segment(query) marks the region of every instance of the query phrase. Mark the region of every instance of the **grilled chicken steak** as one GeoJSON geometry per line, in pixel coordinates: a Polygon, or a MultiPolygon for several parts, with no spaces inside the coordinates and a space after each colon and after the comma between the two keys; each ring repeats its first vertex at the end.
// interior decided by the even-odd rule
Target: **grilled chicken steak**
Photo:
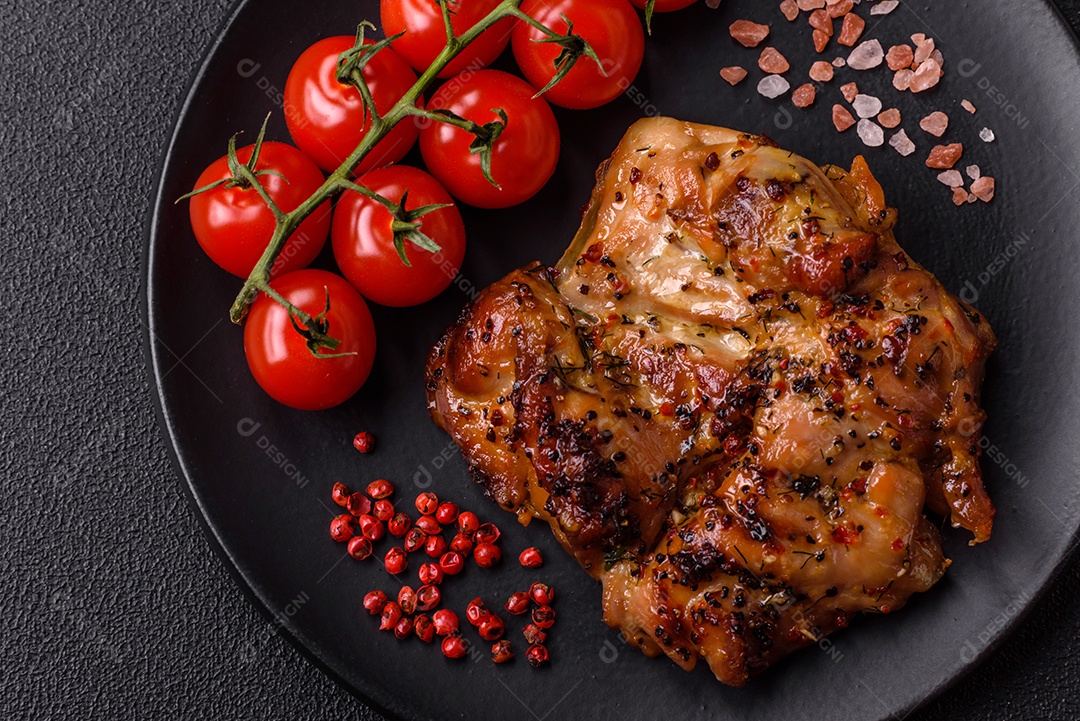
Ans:
{"type": "Polygon", "coordinates": [[[855,613],[897,611],[912,593],[928,590],[947,569],[939,532],[924,510],[972,532],[975,543],[989,538],[995,512],[982,483],[977,442],[984,417],[978,401],[985,360],[996,343],[986,319],[952,295],[897,245],[892,230],[896,217],[861,156],[849,171],[817,165],[778,148],[769,139],[663,117],[636,122],[602,168],[581,229],[557,267],[536,264],[513,272],[481,293],[431,352],[426,377],[430,414],[455,439],[486,494],[525,523],[539,517],[587,571],[603,583],[604,619],[650,655],[665,654],[686,670],[703,658],[720,681],[737,686],[792,651],[847,625],[855,613]]]}

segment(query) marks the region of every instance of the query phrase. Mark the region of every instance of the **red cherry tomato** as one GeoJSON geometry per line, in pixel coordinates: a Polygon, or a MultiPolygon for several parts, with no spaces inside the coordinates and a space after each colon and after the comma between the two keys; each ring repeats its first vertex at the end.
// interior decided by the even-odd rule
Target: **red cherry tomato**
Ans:
{"type": "MultiPolygon", "coordinates": [[[[387,36],[406,33],[391,46],[418,72],[425,72],[446,45],[445,26],[440,8],[434,0],[380,0],[380,15],[383,29],[387,36]]],[[[467,70],[477,70],[487,66],[497,58],[507,46],[513,26],[513,18],[506,18],[488,29],[459,54],[438,76],[444,78],[451,77],[467,70]]],[[[452,27],[458,36],[469,30],[499,5],[500,0],[449,0],[452,27]]]]}
{"type": "MultiPolygon", "coordinates": [[[[653,12],[669,12],[683,9],[695,3],[698,0],[655,0],[653,12]]],[[[634,6],[644,10],[647,6],[648,0],[631,0],[634,6]]]]}
{"type": "Polygon", "coordinates": [[[392,224],[395,218],[382,204],[353,191],[346,191],[337,201],[332,228],[333,251],[339,268],[352,285],[366,298],[382,305],[397,307],[416,305],[430,300],[446,289],[457,275],[465,254],[465,225],[449,193],[429,173],[407,166],[396,165],[366,173],[357,183],[398,204],[407,190],[406,211],[429,205],[449,205],[420,216],[421,231],[440,246],[440,251],[431,252],[405,241],[405,252],[412,266],[403,263],[394,246],[392,224]]]}
{"type": "Polygon", "coordinates": [[[548,104],[541,98],[534,98],[535,90],[523,80],[507,73],[494,70],[482,70],[452,79],[442,86],[429,103],[428,110],[445,109],[481,125],[500,120],[494,109],[502,109],[509,120],[495,143],[491,163],[491,174],[500,187],[493,186],[483,175],[480,155],[469,151],[475,136],[462,129],[442,122],[432,122],[421,130],[420,148],[427,167],[452,195],[462,201],[481,208],[505,208],[524,202],[540,190],[554,172],[558,158],[560,139],[557,122],[548,104]]]}
{"type": "MultiPolygon", "coordinates": [[[[637,13],[627,0],[525,0],[520,9],[555,32],[567,34],[568,26],[564,17],[573,23],[573,32],[587,41],[601,60],[604,71],[589,57],[581,56],[567,75],[543,95],[551,103],[569,108],[582,109],[598,107],[616,98],[630,85],[640,69],[644,54],[644,31],[637,13]]],[[[546,37],[541,31],[522,21],[515,27],[512,43],[515,58],[525,77],[538,89],[544,88],[556,74],[556,60],[562,50],[556,43],[536,42],[546,37]]]]}
{"type": "MultiPolygon", "coordinates": [[[[287,79],[284,91],[284,103],[287,124],[294,143],[327,172],[334,171],[359,144],[370,127],[359,91],[353,86],[337,81],[338,56],[355,45],[355,37],[335,36],[317,42],[304,51],[294,64],[287,79]]],[[[411,68],[391,49],[387,48],[376,54],[365,67],[363,73],[379,113],[386,113],[413,85],[418,79],[411,68]]],[[[356,174],[400,160],[414,144],[418,133],[415,124],[407,118],[397,124],[357,168],[356,174]]]]}
{"type": "MultiPolygon", "coordinates": [[[[251,272],[270,241],[275,225],[273,214],[254,188],[223,185],[191,197],[189,211],[192,228],[198,243],[215,263],[232,274],[246,278],[251,272]]],[[[317,166],[299,150],[283,143],[263,142],[256,171],[270,170],[282,175],[262,174],[257,177],[269,195],[284,212],[292,211],[311,195],[325,180],[317,166]]],[[[313,261],[324,246],[330,225],[328,201],[302,222],[287,242],[272,269],[271,275],[276,276],[305,267],[313,261]]],[[[223,156],[206,168],[195,183],[196,189],[230,177],[227,157],[223,156]]],[[[250,161],[253,145],[237,149],[238,160],[245,164],[250,161]]]]}
{"type": "Polygon", "coordinates": [[[293,328],[286,309],[265,295],[260,295],[252,305],[245,325],[244,344],[248,364],[257,382],[274,399],[288,406],[302,410],[321,410],[340,404],[356,393],[370,374],[375,352],[375,329],[369,310],[360,295],[340,276],[321,270],[308,269],[285,274],[271,283],[272,288],[298,308],[316,317],[325,310],[327,291],[332,305],[327,317],[329,323],[328,334],[341,342],[336,350],[322,352],[344,354],[333,358],[317,358],[311,354],[302,336],[293,328]]]}

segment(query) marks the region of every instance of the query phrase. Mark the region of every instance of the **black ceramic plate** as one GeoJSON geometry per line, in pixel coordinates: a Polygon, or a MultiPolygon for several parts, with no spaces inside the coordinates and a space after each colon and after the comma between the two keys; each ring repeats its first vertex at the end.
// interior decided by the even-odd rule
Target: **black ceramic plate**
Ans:
{"type": "MultiPolygon", "coordinates": [[[[644,69],[625,97],[601,111],[558,114],[565,141],[556,176],[540,195],[519,209],[466,213],[471,245],[460,281],[439,299],[416,310],[375,310],[380,346],[373,377],[356,399],[331,413],[295,413],[265,398],[246,370],[239,330],[225,316],[239,284],[202,255],[188,229],[186,205],[173,205],[238,128],[253,133],[269,108],[276,111],[269,135],[286,140],[279,100],[288,67],[316,37],[351,33],[360,18],[377,18],[377,2],[262,0],[238,5],[194,82],[167,153],[149,230],[147,261],[148,343],[163,423],[180,472],[213,540],[255,603],[307,654],[341,682],[393,718],[610,718],[811,719],[900,717],[959,677],[990,650],[1046,586],[1071,549],[1078,522],[1076,418],[1080,417],[1080,383],[1073,369],[1080,338],[1070,305],[1080,294],[1078,264],[1080,70],[1076,42],[1048,2],[905,2],[890,16],[869,18],[868,33],[887,47],[919,31],[934,36],[945,53],[947,74],[940,88],[918,97],[893,93],[887,72],[840,70],[810,112],[756,94],[756,53],[734,45],[725,28],[742,16],[774,24],[772,42],[792,60],[792,77],[802,77],[814,57],[806,29],[786,23],[771,3],[734,0],[656,18],[644,69]],[[966,534],[945,530],[953,566],[939,585],[893,616],[863,619],[820,649],[806,649],[740,690],[723,687],[703,667],[691,674],[627,648],[600,620],[600,588],[559,551],[546,528],[520,528],[471,485],[456,449],[426,416],[421,378],[424,354],[474,291],[532,259],[555,261],[572,236],[596,168],[634,119],[651,112],[764,133],[815,161],[845,164],[864,151],[901,216],[897,234],[903,247],[988,316],[1001,340],[986,380],[985,470],[999,513],[992,541],[969,549],[966,534]],[[521,661],[495,669],[486,658],[449,664],[435,648],[381,634],[360,608],[360,597],[373,587],[399,588],[376,563],[354,564],[327,535],[333,481],[361,484],[376,477],[391,478],[406,495],[428,488],[501,524],[509,550],[537,544],[549,559],[541,575],[558,587],[560,621],[551,643],[554,665],[538,673],[521,661]],[[841,84],[851,80],[900,108],[920,152],[905,159],[888,147],[867,150],[852,130],[839,136],[828,121],[841,84]],[[937,108],[952,116],[948,140],[965,143],[965,159],[998,178],[998,195],[991,205],[952,206],[948,192],[921,163],[933,141],[918,128],[917,119],[937,108]],[[361,428],[378,432],[378,453],[363,458],[351,448],[351,437],[361,428]],[[751,80],[732,90],[718,77],[719,68],[735,63],[754,69],[751,80]],[[977,139],[983,126],[997,133],[990,145],[977,139]],[[959,109],[964,97],[979,108],[974,116],[959,109]]],[[[475,594],[498,600],[527,581],[517,563],[492,574],[471,573],[447,586],[450,606],[460,608],[475,594]]],[[[250,654],[264,652],[264,641],[251,639],[250,654]]]]}

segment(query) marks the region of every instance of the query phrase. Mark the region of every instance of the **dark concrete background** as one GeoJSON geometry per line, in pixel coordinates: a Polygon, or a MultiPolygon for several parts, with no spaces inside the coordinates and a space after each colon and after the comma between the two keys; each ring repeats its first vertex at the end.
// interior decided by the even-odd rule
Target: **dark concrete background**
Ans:
{"type": "MultiPolygon", "coordinates": [[[[0,540],[0,663],[0,717],[7,719],[70,718],[378,718],[271,632],[269,624],[249,605],[205,540],[171,467],[152,410],[139,321],[140,266],[145,216],[159,157],[191,75],[230,7],[228,0],[65,2],[61,0],[0,0],[0,164],[3,193],[3,348],[0,382],[3,392],[0,467],[7,486],[0,502],[3,522],[0,540]],[[256,641],[264,654],[243,653],[256,641]]],[[[1080,719],[1080,564],[1073,563],[1025,623],[986,664],[913,720],[1080,719]]],[[[1080,27],[1080,0],[1056,0],[1075,29],[1080,27]]]]}

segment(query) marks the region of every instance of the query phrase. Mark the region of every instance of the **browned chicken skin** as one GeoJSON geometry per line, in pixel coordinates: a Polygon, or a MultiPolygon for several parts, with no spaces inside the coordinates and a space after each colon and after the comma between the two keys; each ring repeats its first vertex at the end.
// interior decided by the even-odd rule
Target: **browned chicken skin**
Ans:
{"type": "Polygon", "coordinates": [[[987,322],[905,254],[892,236],[895,215],[861,157],[849,171],[818,167],[760,137],[657,117],[636,123],[603,167],[581,230],[558,265],[519,269],[485,290],[431,352],[427,374],[428,405],[435,421],[456,439],[475,477],[495,501],[525,522],[535,517],[549,523],[560,542],[604,588],[604,618],[649,654],[664,653],[688,670],[703,658],[720,681],[736,686],[792,651],[846,625],[856,612],[894,612],[912,593],[929,589],[950,565],[924,507],[973,533],[975,543],[989,538],[994,515],[978,466],[983,366],[996,341],[987,322]]]}

